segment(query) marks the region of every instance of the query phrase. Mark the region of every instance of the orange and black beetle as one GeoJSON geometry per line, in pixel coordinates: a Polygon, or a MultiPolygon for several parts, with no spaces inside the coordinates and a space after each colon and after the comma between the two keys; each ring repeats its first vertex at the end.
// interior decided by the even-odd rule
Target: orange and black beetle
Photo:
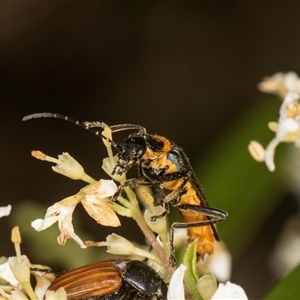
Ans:
{"type": "Polygon", "coordinates": [[[154,299],[163,300],[167,300],[167,285],[158,273],[151,267],[142,261],[125,259],[112,259],[94,263],[66,272],[55,279],[47,289],[55,291],[62,287],[66,290],[68,300],[111,300],[115,299],[124,300],[150,300],[154,299]]]}
{"type": "Polygon", "coordinates": [[[170,259],[171,263],[175,262],[173,243],[174,228],[188,228],[189,243],[198,238],[197,252],[200,257],[204,257],[205,254],[213,254],[214,242],[220,240],[218,232],[215,224],[225,219],[229,215],[225,211],[218,209],[209,207],[207,200],[187,156],[182,148],[163,136],[147,133],[145,128],[139,125],[131,124],[122,124],[109,126],[112,132],[128,130],[137,130],[137,132],[129,135],[128,138],[117,143],[102,135],[100,132],[91,130],[91,127],[100,127],[105,128],[104,124],[100,122],[86,122],[82,124],[80,122],[58,114],[46,113],[38,113],[23,118],[23,120],[28,120],[33,118],[48,117],[58,118],[70,121],[91,131],[100,136],[112,144],[117,151],[117,162],[113,172],[120,175],[126,172],[133,166],[137,165],[141,177],[137,178],[129,179],[125,184],[119,187],[119,190],[114,197],[114,201],[122,191],[125,186],[129,186],[134,188],[140,185],[151,185],[160,189],[160,196],[155,198],[157,203],[165,206],[165,213],[159,216],[154,216],[154,220],[168,213],[170,204],[179,209],[184,219],[184,223],[176,223],[171,224],[170,237],[172,252],[170,259]]]}

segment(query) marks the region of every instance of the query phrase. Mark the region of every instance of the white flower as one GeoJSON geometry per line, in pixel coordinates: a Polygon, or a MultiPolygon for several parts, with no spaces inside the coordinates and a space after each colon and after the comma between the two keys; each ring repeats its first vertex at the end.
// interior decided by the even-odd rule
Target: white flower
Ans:
{"type": "Polygon", "coordinates": [[[95,219],[97,223],[102,224],[100,225],[106,226],[117,227],[121,225],[116,213],[112,210],[108,204],[112,202],[108,198],[112,196],[116,193],[118,188],[113,180],[101,180],[97,182],[82,189],[81,190],[78,195],[82,196],[81,202],[85,209],[91,217],[95,219]]]}
{"type": "Polygon", "coordinates": [[[182,263],[176,270],[172,276],[170,280],[169,286],[168,288],[167,299],[170,300],[185,300],[184,287],[183,281],[184,275],[186,268],[182,263]]]}
{"type": "Polygon", "coordinates": [[[72,222],[72,215],[75,208],[78,202],[76,195],[75,196],[71,196],[62,200],[62,201],[56,203],[52,206],[48,208],[44,219],[37,219],[32,222],[31,225],[35,230],[40,231],[44,230],[52,225],[58,220],[59,229],[61,233],[57,239],[59,244],[64,245],[68,238],[72,238],[80,247],[84,248],[86,247],[82,240],[75,234],[72,222]]]}
{"type": "Polygon", "coordinates": [[[11,208],[11,205],[7,205],[7,206],[0,207],[0,218],[4,216],[8,216],[10,214],[12,206],[11,208]]]}
{"type": "Polygon", "coordinates": [[[58,159],[49,156],[40,151],[32,151],[31,153],[33,157],[45,161],[56,163],[56,164],[53,168],[52,166],[53,171],[70,178],[74,180],[82,180],[88,183],[93,183],[96,181],[95,180],[85,173],[85,172],[82,166],[70,155],[66,152],[65,152],[58,156],[58,159]]]}
{"type": "Polygon", "coordinates": [[[1,288],[0,289],[0,295],[1,295],[6,298],[4,298],[0,297],[0,299],[17,300],[30,300],[18,289],[16,289],[10,292],[12,293],[8,294],[1,288]]]}
{"type": "Polygon", "coordinates": [[[270,77],[265,77],[262,82],[259,83],[258,87],[260,91],[267,93],[271,93],[276,94],[284,98],[288,91],[294,91],[300,94],[300,82],[299,78],[297,74],[293,72],[288,72],[286,73],[280,72],[275,74],[270,77]]]}
{"type": "Polygon", "coordinates": [[[248,147],[249,150],[254,159],[261,162],[264,161],[271,172],[275,170],[274,158],[275,150],[279,143],[284,142],[293,142],[297,148],[300,146],[300,114],[299,95],[294,92],[288,92],[280,108],[280,117],[278,123],[272,122],[268,124],[271,130],[276,132],[275,136],[269,143],[265,150],[257,141],[252,141],[248,147]]]}
{"type": "Polygon", "coordinates": [[[30,280],[30,263],[28,259],[25,255],[21,255],[19,256],[13,257],[9,257],[8,262],[11,269],[16,279],[19,281],[31,300],[38,300],[38,299],[32,288],[30,280]]]}
{"type": "Polygon", "coordinates": [[[134,253],[135,247],[130,241],[125,238],[124,238],[121,236],[113,233],[112,235],[107,236],[106,241],[108,250],[107,251],[108,253],[122,255],[130,255],[134,253]]]}
{"type": "Polygon", "coordinates": [[[28,256],[23,255],[19,257],[10,257],[8,258],[8,262],[9,266],[15,277],[20,283],[27,282],[31,281],[30,280],[30,263],[27,257],[28,256]]]}
{"type": "Polygon", "coordinates": [[[276,133],[276,135],[271,141],[266,148],[265,156],[265,160],[266,164],[270,171],[275,171],[274,157],[275,149],[279,143],[284,142],[294,142],[298,144],[299,144],[299,136],[298,138],[297,133],[299,130],[299,125],[294,119],[288,118],[287,118],[279,124],[278,129],[276,133]]]}
{"type": "Polygon", "coordinates": [[[135,255],[143,257],[146,257],[153,261],[159,262],[154,254],[150,253],[149,252],[135,246],[132,242],[121,236],[117,234],[113,233],[109,235],[108,235],[105,242],[97,242],[87,241],[84,243],[88,246],[95,246],[99,247],[103,246],[107,246],[107,253],[119,255],[135,255]]]}
{"type": "Polygon", "coordinates": [[[0,278],[4,279],[7,282],[12,286],[16,287],[20,287],[20,283],[19,282],[15,277],[9,265],[8,260],[0,265],[0,278]]]}
{"type": "Polygon", "coordinates": [[[224,299],[240,299],[240,300],[244,299],[248,299],[246,295],[244,290],[239,286],[228,281],[225,283],[226,284],[220,283],[218,288],[217,290],[211,299],[211,300],[224,299]]]}
{"type": "Polygon", "coordinates": [[[279,123],[287,118],[292,118],[296,117],[299,112],[298,105],[299,107],[298,99],[299,101],[299,94],[296,93],[291,91],[287,93],[282,104],[281,105],[279,113],[280,114],[279,123]]]}
{"type": "Polygon", "coordinates": [[[38,219],[32,222],[32,226],[36,231],[41,231],[49,227],[57,221],[61,233],[58,238],[58,244],[64,245],[67,239],[71,238],[82,248],[86,248],[86,246],[82,240],[75,234],[72,222],[72,215],[75,208],[80,201],[90,216],[96,220],[100,224],[106,226],[114,226],[112,227],[120,226],[120,222],[114,211],[107,205],[111,201],[107,198],[111,196],[117,191],[117,187],[112,180],[101,180],[84,188],[77,194],[66,198],[48,208],[44,219],[38,219]]]}

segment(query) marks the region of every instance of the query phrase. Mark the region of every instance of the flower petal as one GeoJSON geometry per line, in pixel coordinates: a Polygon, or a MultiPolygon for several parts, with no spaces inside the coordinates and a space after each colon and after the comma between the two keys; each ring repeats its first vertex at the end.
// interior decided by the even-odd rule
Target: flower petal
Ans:
{"type": "Polygon", "coordinates": [[[74,228],[72,222],[72,215],[75,208],[75,207],[76,206],[72,207],[63,206],[61,209],[60,216],[58,223],[60,231],[61,232],[57,239],[57,240],[60,245],[64,245],[65,244],[67,239],[71,238],[72,239],[82,248],[86,248],[86,246],[82,240],[75,234],[74,228]]]}
{"type": "Polygon", "coordinates": [[[265,159],[265,150],[261,144],[259,142],[255,141],[251,141],[249,145],[248,144],[248,149],[251,155],[255,160],[259,162],[263,162],[265,159]]]}
{"type": "Polygon", "coordinates": [[[184,286],[183,281],[184,275],[186,268],[182,263],[176,270],[172,276],[170,281],[167,295],[167,299],[170,300],[183,300],[185,299],[184,290],[184,286]]]}
{"type": "Polygon", "coordinates": [[[260,91],[267,93],[271,93],[278,94],[281,98],[285,97],[286,93],[290,91],[300,92],[300,82],[299,78],[297,74],[293,72],[288,72],[286,73],[280,72],[275,74],[270,77],[265,77],[262,82],[259,83],[258,87],[260,91]]]}
{"type": "Polygon", "coordinates": [[[297,101],[299,98],[299,94],[297,94],[297,93],[292,91],[287,93],[283,102],[280,108],[280,112],[279,110],[280,116],[280,121],[281,121],[289,117],[289,110],[293,109],[294,106],[297,105],[297,101]]]}
{"type": "Polygon", "coordinates": [[[29,282],[30,280],[30,263],[27,257],[28,256],[23,255],[19,257],[15,256],[11,257],[8,258],[8,262],[9,266],[13,273],[15,277],[20,283],[29,282]]]}
{"type": "Polygon", "coordinates": [[[8,261],[0,265],[0,278],[4,279],[6,281],[11,285],[16,287],[19,286],[20,286],[20,284],[15,277],[9,265],[8,261]]]}
{"type": "Polygon", "coordinates": [[[73,212],[79,200],[77,196],[75,195],[76,196],[71,196],[66,198],[59,202],[57,202],[53,205],[48,208],[45,215],[44,219],[37,219],[32,222],[31,225],[35,230],[40,231],[41,231],[49,227],[59,220],[61,217],[61,212],[64,206],[65,207],[72,207],[72,212],[73,212]]]}
{"type": "Polygon", "coordinates": [[[119,235],[113,233],[109,235],[108,235],[106,239],[107,245],[107,252],[112,254],[123,255],[129,255],[133,254],[135,247],[130,241],[119,235]]]}
{"type": "Polygon", "coordinates": [[[92,218],[96,220],[97,223],[102,225],[105,226],[117,227],[121,225],[120,221],[118,217],[114,211],[107,205],[105,200],[97,198],[96,196],[92,195],[86,195],[84,199],[81,202],[87,212],[92,218]]]}
{"type": "Polygon", "coordinates": [[[12,206],[11,208],[11,205],[7,205],[7,206],[0,207],[0,218],[4,216],[8,216],[10,214],[12,206]]]}
{"type": "MultiPolygon", "coordinates": [[[[0,295],[4,295],[2,296],[6,297],[2,299],[16,300],[28,300],[28,298],[22,293],[20,289],[16,289],[12,291],[11,292],[10,294],[6,294],[3,289],[0,288],[0,295]]],[[[1,300],[2,298],[3,297],[0,297],[1,300]]]]}
{"type": "Polygon", "coordinates": [[[97,223],[105,226],[109,226],[116,227],[121,225],[118,217],[114,211],[107,205],[112,202],[107,198],[114,195],[117,191],[117,187],[113,180],[99,180],[99,181],[82,189],[79,194],[82,196],[81,202],[85,209],[91,217],[95,219],[97,223]]]}
{"type": "Polygon", "coordinates": [[[58,220],[58,225],[61,232],[57,239],[57,240],[60,245],[64,245],[67,239],[71,238],[82,248],[86,248],[86,247],[82,240],[75,234],[72,222],[72,215],[75,208],[78,203],[81,200],[82,196],[78,195],[73,195],[62,200],[56,203],[52,206],[48,208],[44,219],[38,219],[32,222],[31,225],[35,230],[40,231],[44,230],[52,225],[58,220]]]}
{"type": "Polygon", "coordinates": [[[57,165],[56,165],[52,167],[53,171],[54,171],[75,180],[81,179],[84,175],[85,173],[83,168],[69,153],[65,152],[58,156],[58,158],[57,165]]]}
{"type": "Polygon", "coordinates": [[[97,194],[97,195],[100,199],[104,199],[112,196],[116,193],[118,189],[117,186],[113,180],[104,180],[102,179],[93,184],[89,185],[81,190],[82,193],[87,194],[97,194]]]}
{"type": "Polygon", "coordinates": [[[228,281],[225,284],[221,283],[220,283],[218,288],[216,292],[211,299],[211,300],[222,299],[240,299],[240,300],[244,299],[248,299],[246,293],[245,295],[245,291],[239,286],[228,281]]]}
{"type": "Polygon", "coordinates": [[[270,171],[274,171],[275,170],[274,157],[275,149],[279,143],[284,142],[289,142],[293,141],[297,142],[296,133],[299,129],[299,125],[296,120],[295,120],[291,118],[286,118],[280,123],[279,124],[278,129],[276,133],[276,135],[270,142],[266,148],[265,157],[265,161],[267,166],[270,171]]]}

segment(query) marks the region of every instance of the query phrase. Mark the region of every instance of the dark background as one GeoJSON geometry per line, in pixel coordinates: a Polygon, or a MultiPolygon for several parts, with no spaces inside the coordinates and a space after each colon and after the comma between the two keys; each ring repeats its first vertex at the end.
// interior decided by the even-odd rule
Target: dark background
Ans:
{"type": "MultiPolygon", "coordinates": [[[[54,157],[66,150],[84,165],[89,174],[97,178],[103,176],[100,167],[105,148],[93,135],[60,120],[41,119],[23,123],[22,116],[36,112],[57,112],[82,120],[100,120],[108,124],[131,123],[142,124],[151,133],[158,133],[170,138],[183,147],[193,162],[200,158],[205,148],[220,137],[222,130],[261,99],[256,84],[265,76],[280,71],[300,71],[300,5],[296,2],[249,2],[209,3],[205,1],[187,2],[88,1],[84,2],[4,2],[0,3],[0,91],[1,103],[0,134],[1,140],[0,153],[1,157],[0,164],[1,204],[15,203],[30,199],[38,200],[48,205],[73,193],[83,185],[57,175],[50,171],[50,166],[30,158],[31,149],[39,149],[54,157]]],[[[264,264],[267,243],[260,252],[251,248],[261,240],[256,241],[241,257],[235,259],[232,281],[242,285],[250,298],[259,298],[267,289],[269,281],[267,271],[260,270],[266,276],[255,282],[259,266],[264,264]],[[246,264],[250,255],[255,269],[246,264]]],[[[7,244],[0,254],[11,255],[12,248],[9,244],[9,235],[1,230],[1,235],[6,239],[1,244],[7,244]]],[[[278,226],[278,214],[274,227],[266,226],[258,238],[272,235],[278,226]]],[[[293,206],[284,205],[288,213],[293,210],[293,206]]],[[[1,227],[9,221],[2,219],[1,227]]]]}

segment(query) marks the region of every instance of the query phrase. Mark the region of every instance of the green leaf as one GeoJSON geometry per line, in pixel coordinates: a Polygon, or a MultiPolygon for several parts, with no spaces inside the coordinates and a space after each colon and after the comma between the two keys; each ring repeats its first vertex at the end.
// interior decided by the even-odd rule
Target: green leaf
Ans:
{"type": "Polygon", "coordinates": [[[300,286],[299,282],[300,276],[300,265],[298,265],[294,270],[277,284],[263,299],[264,300],[284,299],[285,300],[295,299],[299,299],[300,295],[300,286]]]}
{"type": "Polygon", "coordinates": [[[196,263],[197,259],[197,242],[198,240],[196,239],[188,246],[183,260],[183,263],[186,267],[187,268],[185,272],[184,279],[185,284],[187,288],[192,296],[194,300],[202,300],[202,299],[196,288],[196,284],[199,278],[199,275],[198,275],[196,263]]]}

